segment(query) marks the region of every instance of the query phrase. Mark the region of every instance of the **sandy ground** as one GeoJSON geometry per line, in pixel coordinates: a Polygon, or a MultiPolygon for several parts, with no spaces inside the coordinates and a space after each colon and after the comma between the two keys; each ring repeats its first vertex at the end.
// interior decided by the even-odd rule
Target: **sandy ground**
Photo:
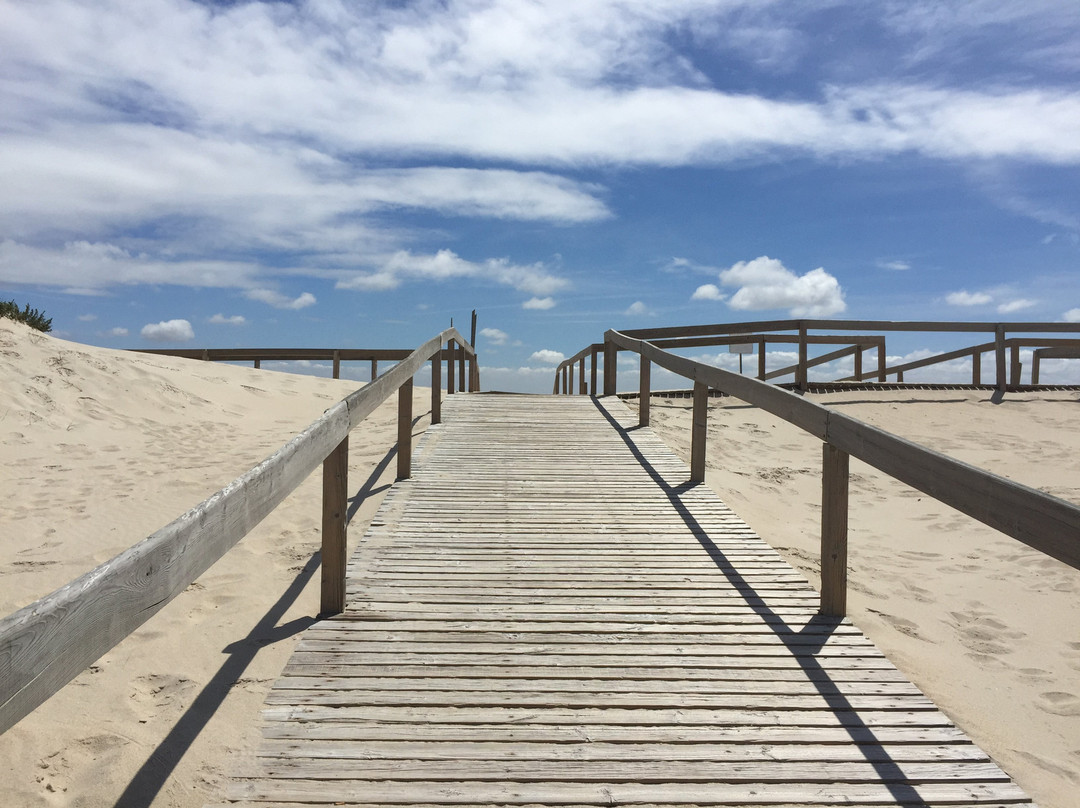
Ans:
{"type": "MultiPolygon", "coordinates": [[[[849,612],[854,622],[1044,808],[1075,808],[1080,792],[1080,572],[1022,545],[853,459],[851,463],[849,542],[849,612]]],[[[1011,394],[996,406],[986,393],[918,391],[828,394],[812,399],[946,454],[1080,504],[1080,393],[1011,394]]],[[[817,587],[819,568],[821,443],[793,426],[735,399],[713,399],[710,407],[706,483],[817,587]]],[[[652,397],[652,427],[689,463],[691,400],[652,397]]]]}
{"type": "MultiPolygon", "coordinates": [[[[265,458],[352,390],[358,383],[106,350],[65,342],[0,318],[0,615],[5,615],[54,590],[150,534],[265,458]]],[[[0,739],[0,806],[202,806],[219,795],[218,784],[235,766],[235,756],[258,741],[259,709],[300,634],[318,612],[321,476],[317,471],[255,530],[163,610],[0,739]]],[[[395,474],[396,396],[350,434],[351,546],[355,546],[395,474]]],[[[428,424],[430,389],[415,388],[416,434],[428,424]]]]}

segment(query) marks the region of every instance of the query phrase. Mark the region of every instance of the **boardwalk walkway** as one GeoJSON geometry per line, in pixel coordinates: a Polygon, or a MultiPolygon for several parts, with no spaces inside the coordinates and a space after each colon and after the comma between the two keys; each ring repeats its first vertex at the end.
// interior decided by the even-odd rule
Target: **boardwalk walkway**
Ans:
{"type": "Polygon", "coordinates": [[[687,486],[688,470],[648,429],[635,429],[636,416],[615,398],[458,395],[445,402],[443,424],[428,430],[416,450],[413,479],[394,486],[351,564],[348,612],[310,628],[268,700],[263,745],[232,784],[229,798],[242,805],[619,805],[995,805],[1028,804],[1023,793],[848,622],[818,619],[816,593],[705,486],[687,486]]]}

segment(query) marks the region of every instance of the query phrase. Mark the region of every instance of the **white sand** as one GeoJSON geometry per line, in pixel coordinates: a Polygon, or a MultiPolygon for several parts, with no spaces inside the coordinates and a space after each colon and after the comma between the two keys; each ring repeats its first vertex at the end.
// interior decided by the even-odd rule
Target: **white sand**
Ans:
{"type": "MultiPolygon", "coordinates": [[[[5,615],[58,588],[150,534],[265,458],[359,384],[186,360],[118,352],[64,342],[0,318],[0,614],[5,615]]],[[[319,610],[319,573],[311,559],[320,546],[321,474],[316,472],[258,527],[171,604],[0,739],[0,806],[112,806],[123,795],[129,805],[201,806],[219,796],[218,785],[234,766],[233,751],[254,748],[264,695],[285,664],[301,630],[319,610]]],[[[358,493],[396,441],[396,395],[350,435],[350,496],[358,493]]],[[[351,545],[359,540],[396,468],[392,458],[350,525],[351,545]]],[[[413,429],[418,434],[428,423],[430,390],[416,387],[413,414],[426,416],[413,429]]]]}
{"type": "MultiPolygon", "coordinates": [[[[1080,572],[1029,548],[897,482],[865,464],[852,459],[849,540],[849,612],[854,622],[1044,808],[1075,808],[1080,792],[1080,572]]],[[[811,398],[941,452],[1080,504],[1080,393],[1011,394],[998,406],[985,393],[916,391],[830,394],[811,398]]],[[[795,427],[739,401],[728,398],[711,401],[706,481],[733,509],[817,586],[819,569],[821,443],[795,427]]],[[[657,432],[689,462],[690,400],[652,398],[652,423],[657,432]]]]}

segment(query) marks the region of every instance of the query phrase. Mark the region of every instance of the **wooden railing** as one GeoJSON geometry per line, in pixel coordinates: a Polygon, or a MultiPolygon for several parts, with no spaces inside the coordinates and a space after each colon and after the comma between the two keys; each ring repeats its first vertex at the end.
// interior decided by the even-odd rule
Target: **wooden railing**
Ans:
{"type": "MultiPolygon", "coordinates": [[[[1080,338],[1057,338],[1008,335],[1048,333],[1080,333],[1080,323],[1036,323],[918,322],[816,320],[778,320],[623,331],[626,336],[647,340],[659,348],[682,348],[747,344],[754,346],[758,361],[757,379],[768,380],[793,375],[796,388],[808,390],[808,369],[849,356],[853,357],[853,374],[836,381],[861,381],[872,379],[884,383],[890,375],[902,383],[905,372],[929,367],[962,358],[970,358],[972,363],[972,385],[982,385],[982,354],[993,353],[995,362],[994,387],[1001,391],[1020,387],[1022,372],[1020,350],[1026,348],[1033,349],[1031,385],[1039,385],[1039,358],[1080,356],[1080,338]],[[870,331],[889,332],[949,332],[994,334],[992,340],[893,366],[886,365],[885,335],[865,333],[870,331]],[[798,345],[798,362],[769,372],[766,368],[766,347],[771,344],[798,345]],[[809,345],[833,344],[844,346],[817,357],[809,357],[809,345]],[[863,369],[863,353],[868,350],[876,350],[876,366],[863,369]],[[854,334],[812,334],[816,331],[863,332],[854,334]],[[798,332],[793,334],[771,333],[783,331],[798,332]]],[[[557,366],[553,393],[574,394],[574,366],[580,366],[579,394],[597,393],[597,362],[604,345],[595,343],[557,366]],[[585,386],[585,362],[591,358],[591,386],[585,386]]],[[[614,363],[615,357],[604,356],[604,366],[614,363]]]]}
{"type": "Polygon", "coordinates": [[[430,360],[432,376],[431,423],[441,421],[441,360],[448,356],[448,392],[454,393],[455,361],[460,389],[464,390],[466,359],[472,366],[470,389],[478,388],[475,351],[453,327],[406,354],[394,367],[330,408],[320,418],[267,459],[149,537],[53,593],[0,620],[0,733],[7,730],[150,618],[218,560],[322,464],[323,475],[321,612],[338,613],[345,607],[348,433],[394,392],[398,392],[397,477],[406,479],[411,473],[413,376],[430,360]]]}
{"type": "Polygon", "coordinates": [[[839,617],[846,613],[848,466],[852,456],[960,511],[1075,568],[1080,569],[1080,507],[1042,492],[954,459],[813,402],[783,388],[670,353],[651,342],[612,330],[605,333],[604,394],[614,395],[617,381],[615,357],[619,349],[640,354],[639,423],[649,425],[650,375],[652,362],[693,382],[693,405],[690,480],[704,482],[709,389],[716,389],[762,409],[818,437],[822,442],[821,613],[839,617]]]}

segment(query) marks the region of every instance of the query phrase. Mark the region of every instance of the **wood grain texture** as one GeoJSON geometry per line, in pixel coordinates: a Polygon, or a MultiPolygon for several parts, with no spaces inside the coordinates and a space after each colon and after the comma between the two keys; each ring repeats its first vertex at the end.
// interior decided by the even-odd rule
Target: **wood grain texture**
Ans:
{"type": "Polygon", "coordinates": [[[243,760],[222,804],[286,808],[301,805],[495,805],[839,806],[1031,804],[1017,787],[847,620],[821,617],[809,585],[707,488],[687,485],[688,469],[616,398],[457,395],[445,402],[443,423],[421,437],[410,482],[390,490],[349,567],[349,605],[344,613],[310,627],[266,702],[262,746],[243,760]]]}

